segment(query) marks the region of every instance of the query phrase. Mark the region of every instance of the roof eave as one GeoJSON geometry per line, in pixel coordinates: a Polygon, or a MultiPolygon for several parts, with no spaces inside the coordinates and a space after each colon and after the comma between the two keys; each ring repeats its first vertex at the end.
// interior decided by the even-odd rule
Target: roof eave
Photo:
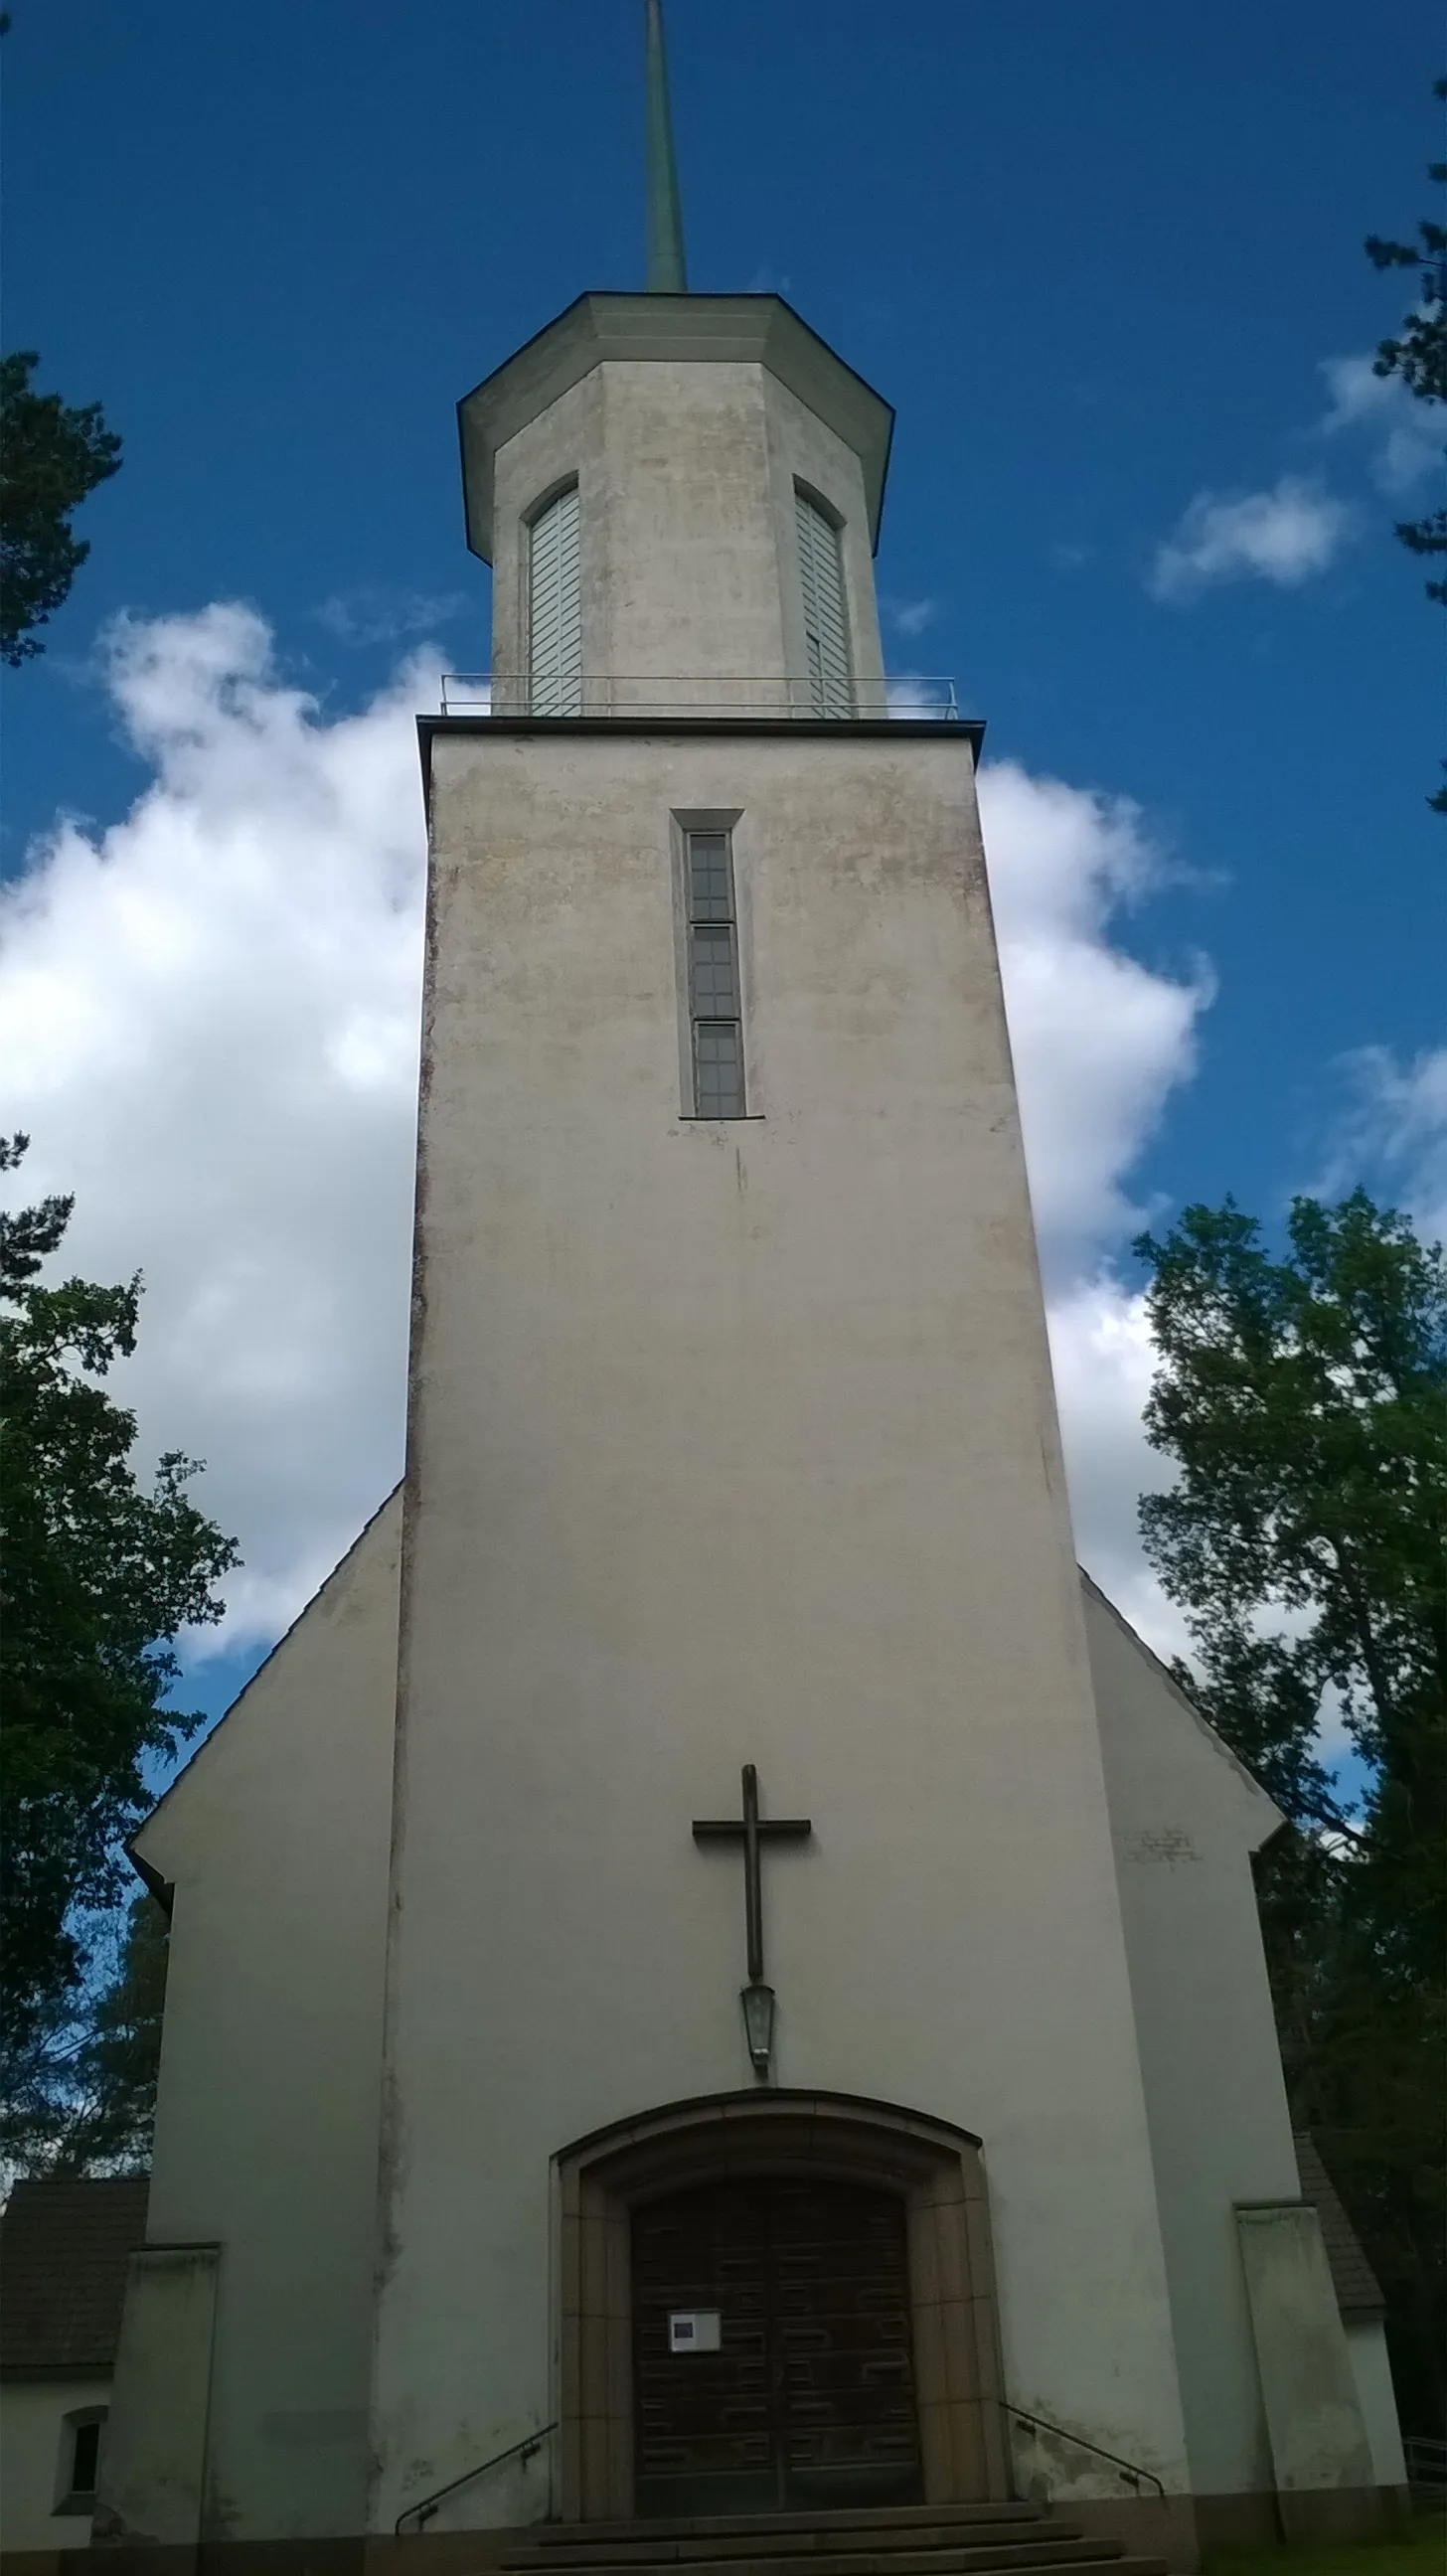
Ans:
{"type": "Polygon", "coordinates": [[[497,449],[606,360],[748,361],[764,365],[856,452],[863,472],[872,546],[876,551],[895,417],[893,408],[779,295],[628,294],[596,291],[583,294],[463,398],[458,408],[468,546],[486,562],[492,560],[491,493],[497,449]]]}

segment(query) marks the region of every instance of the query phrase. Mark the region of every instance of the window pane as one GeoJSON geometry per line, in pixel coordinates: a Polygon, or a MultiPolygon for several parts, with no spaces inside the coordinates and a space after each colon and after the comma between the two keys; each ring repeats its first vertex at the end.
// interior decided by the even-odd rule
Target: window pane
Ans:
{"type": "Polygon", "coordinates": [[[95,2491],[101,2426],[94,2421],[76,2426],[74,2433],[71,2480],[71,2493],[90,2494],[95,2491]]]}
{"type": "Polygon", "coordinates": [[[738,995],[732,932],[727,926],[718,928],[695,928],[692,932],[692,1008],[698,1018],[733,1017],[738,1013],[738,995]]]}
{"type": "Polygon", "coordinates": [[[689,837],[690,887],[690,917],[695,920],[728,921],[732,916],[727,835],[721,833],[693,833],[689,837]]]}
{"type": "Polygon", "coordinates": [[[695,1028],[696,1110],[700,1116],[735,1117],[743,1115],[743,1090],[741,1032],[737,1023],[697,1023],[695,1028]]]}
{"type": "Polygon", "coordinates": [[[688,925],[689,1008],[692,1027],[694,1114],[707,1118],[737,1118],[745,1115],[740,986],[734,906],[731,836],[727,830],[689,830],[685,836],[686,894],[688,925]]]}

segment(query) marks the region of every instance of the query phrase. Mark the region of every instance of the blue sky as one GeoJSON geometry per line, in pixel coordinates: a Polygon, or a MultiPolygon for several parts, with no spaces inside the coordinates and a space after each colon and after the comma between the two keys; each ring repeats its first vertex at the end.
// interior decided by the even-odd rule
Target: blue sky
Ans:
{"type": "MultiPolygon", "coordinates": [[[[1205,1079],[1180,1100],[1157,1146],[1160,1186],[1258,1200],[1310,1165],[1322,1059],[1360,1042],[1426,1043],[1437,1031],[1431,940],[1442,832],[1422,808],[1436,753],[1439,639],[1354,439],[1318,440],[1324,358],[1367,349],[1396,320],[1401,291],[1360,257],[1365,231],[1410,225],[1425,204],[1438,12],[1413,0],[1074,6],[886,12],[862,2],[674,0],[669,33],[692,281],[700,289],[777,285],[899,408],[879,573],[885,596],[941,603],[923,635],[892,638],[897,662],[955,673],[999,752],[1140,798],[1200,883],[1155,914],[1158,941],[1208,944],[1221,976],[1205,1079]],[[1361,511],[1361,534],[1327,575],[1288,592],[1243,582],[1176,609],[1146,595],[1149,555],[1196,491],[1269,487],[1283,471],[1325,474],[1361,511]]],[[[127,443],[125,472],[84,513],[95,553],[41,667],[12,699],[8,862],[59,800],[106,814],[135,783],[67,667],[109,610],[256,601],[311,684],[347,704],[377,679],[392,641],[341,649],[316,612],[361,587],[456,602],[440,633],[461,667],[486,661],[486,573],[462,548],[453,409],[457,396],[584,286],[639,282],[641,100],[634,0],[566,0],[526,13],[472,0],[205,9],[23,0],[8,40],[9,343],[34,344],[71,399],[101,395],[127,443]]]]}
{"type": "MultiPolygon", "coordinates": [[[[878,570],[894,667],[953,674],[997,761],[1137,806],[1153,855],[1147,888],[1116,887],[1117,937],[1148,972],[1179,985],[1210,972],[1190,1076],[1169,1080],[1130,1144],[1132,1205],[1162,1210],[1229,1190],[1267,1216],[1323,1174],[1410,1186],[1409,1150],[1380,1100],[1361,1106],[1361,1050],[1393,1094],[1440,1041],[1443,825],[1424,805],[1438,772],[1441,631],[1390,523],[1434,497],[1386,455],[1386,411],[1329,426],[1328,361],[1362,358],[1401,313],[1401,282],[1372,272],[1359,244],[1426,211],[1440,21],[1425,0],[1139,0],[885,11],[857,0],[670,0],[669,41],[692,286],[777,289],[899,408],[878,570]],[[1255,495],[1306,511],[1319,561],[1285,581],[1251,569],[1220,514],[1255,495]],[[1163,573],[1161,547],[1206,545],[1214,529],[1223,569],[1163,573]]],[[[462,545],[455,400],[583,288],[641,282],[641,41],[637,0],[565,0],[526,12],[480,0],[256,0],[243,12],[152,0],[17,0],[5,46],[9,254],[6,344],[39,347],[42,383],[104,402],[127,459],[79,522],[95,549],[38,662],[11,682],[4,869],[13,876],[64,807],[103,835],[153,783],[154,753],[96,674],[95,637],[116,612],[163,621],[242,601],[273,631],[272,682],[312,691],[325,725],[365,710],[424,637],[454,669],[486,665],[487,576],[462,545]]],[[[129,1257],[120,1218],[93,1254],[129,1257]]],[[[1095,1253],[1127,1275],[1123,1235],[1095,1253]]]]}

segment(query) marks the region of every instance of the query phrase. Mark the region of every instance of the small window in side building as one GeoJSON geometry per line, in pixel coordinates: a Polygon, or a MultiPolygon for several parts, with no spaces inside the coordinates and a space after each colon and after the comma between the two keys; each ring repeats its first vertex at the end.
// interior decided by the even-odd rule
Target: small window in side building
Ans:
{"type": "Polygon", "coordinates": [[[100,2446],[107,2410],[94,2408],[76,2411],[65,2418],[62,2425],[58,2502],[54,2510],[58,2513],[89,2512],[93,2507],[96,2495],[100,2446]]]}
{"type": "Polygon", "coordinates": [[[738,1118],[745,1115],[741,1004],[731,842],[727,831],[691,830],[686,834],[686,894],[690,1008],[695,1115],[705,1118],[738,1118]]]}

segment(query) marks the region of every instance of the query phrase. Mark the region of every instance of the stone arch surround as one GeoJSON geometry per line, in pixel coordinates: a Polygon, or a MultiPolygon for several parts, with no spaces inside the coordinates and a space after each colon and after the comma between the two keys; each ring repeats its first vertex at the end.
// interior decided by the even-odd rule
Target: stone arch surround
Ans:
{"type": "Polygon", "coordinates": [[[895,2193],[905,2202],[913,2344],[925,2498],[929,2503],[1001,2499],[1011,2492],[1001,2393],[996,2303],[980,2140],[957,2127],[899,2107],[853,2096],[783,2090],[731,2094],[676,2104],[618,2123],[574,2143],[555,2158],[560,2219],[560,2505],[564,2521],[625,2519],[633,2513],[634,2454],[630,2220],[636,2205],[696,2184],[749,2174],[782,2173],[861,2182],[895,2193]]]}

